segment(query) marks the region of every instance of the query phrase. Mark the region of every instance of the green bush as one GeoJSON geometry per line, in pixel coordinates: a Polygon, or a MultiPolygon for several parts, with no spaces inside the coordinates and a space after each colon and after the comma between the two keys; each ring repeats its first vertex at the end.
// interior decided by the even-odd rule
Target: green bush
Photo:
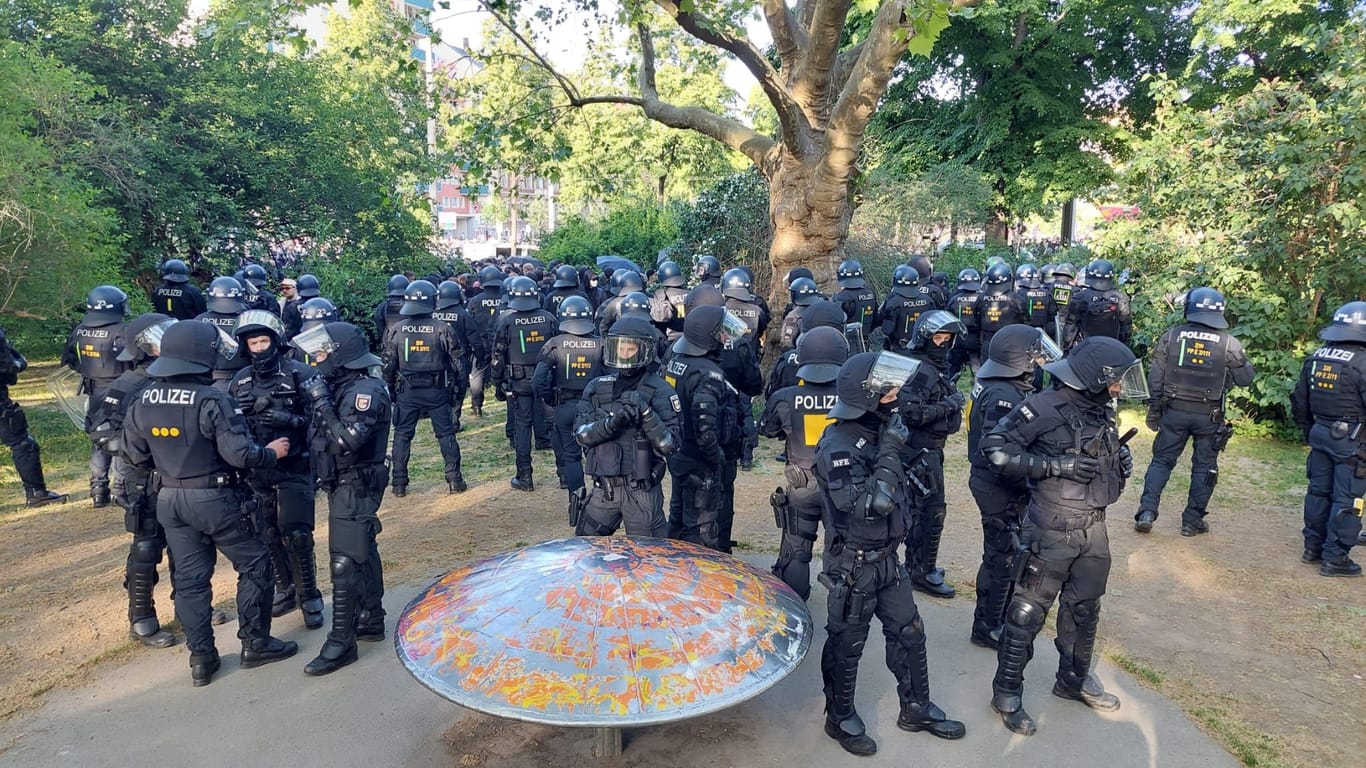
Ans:
{"type": "Polygon", "coordinates": [[[543,239],[537,257],[546,262],[558,261],[575,265],[595,265],[597,256],[611,254],[627,258],[648,269],[655,264],[658,252],[674,243],[678,235],[674,210],[651,201],[631,200],[617,204],[602,218],[570,217],[543,239]]]}

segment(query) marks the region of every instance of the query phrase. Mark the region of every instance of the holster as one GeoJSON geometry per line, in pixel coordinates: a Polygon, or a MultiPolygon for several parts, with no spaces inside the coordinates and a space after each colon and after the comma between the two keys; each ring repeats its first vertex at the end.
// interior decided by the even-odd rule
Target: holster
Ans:
{"type": "Polygon", "coordinates": [[[770,496],[770,503],[773,509],[776,526],[786,534],[794,535],[798,534],[796,520],[789,505],[787,496],[784,489],[779,486],[770,496]]]}
{"type": "Polygon", "coordinates": [[[264,529],[263,522],[260,518],[260,501],[257,495],[248,491],[238,491],[239,509],[238,530],[245,539],[255,539],[259,537],[264,529]]]}
{"type": "Polygon", "coordinates": [[[571,527],[577,527],[579,521],[586,507],[588,496],[588,492],[586,488],[579,488],[569,494],[568,513],[568,521],[571,527]]]}
{"type": "Polygon", "coordinates": [[[633,443],[634,448],[631,478],[642,487],[649,486],[653,476],[652,468],[654,457],[653,449],[649,440],[638,434],[633,443]]]}
{"type": "Polygon", "coordinates": [[[156,534],[157,523],[150,494],[146,486],[138,486],[128,495],[128,504],[125,510],[125,530],[129,533],[147,535],[156,534]]]}

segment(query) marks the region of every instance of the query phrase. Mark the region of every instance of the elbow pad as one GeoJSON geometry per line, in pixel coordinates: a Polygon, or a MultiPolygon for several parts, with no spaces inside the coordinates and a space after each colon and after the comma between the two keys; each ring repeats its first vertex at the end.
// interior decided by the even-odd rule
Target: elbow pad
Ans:
{"type": "Polygon", "coordinates": [[[896,509],[894,489],[895,485],[890,485],[876,473],[874,478],[869,481],[867,490],[860,499],[859,512],[867,519],[885,518],[891,515],[896,509]]]}
{"type": "Polygon", "coordinates": [[[594,447],[612,439],[614,432],[611,427],[611,417],[604,417],[583,424],[576,429],[574,433],[576,441],[584,447],[594,447]]]}
{"type": "Polygon", "coordinates": [[[677,452],[679,447],[672,431],[667,429],[656,413],[652,409],[645,411],[641,418],[641,427],[656,454],[662,457],[667,457],[677,452]]]}
{"type": "Polygon", "coordinates": [[[1038,480],[1048,476],[1048,461],[1032,454],[1020,452],[1016,447],[1008,443],[1004,436],[996,433],[991,433],[982,438],[980,449],[990,465],[998,474],[1009,479],[1018,480],[1027,479],[1038,480]]]}

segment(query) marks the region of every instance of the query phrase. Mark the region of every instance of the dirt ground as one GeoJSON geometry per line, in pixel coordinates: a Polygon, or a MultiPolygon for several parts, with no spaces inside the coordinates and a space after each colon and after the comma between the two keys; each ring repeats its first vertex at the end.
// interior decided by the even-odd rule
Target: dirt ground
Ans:
{"type": "MultiPolygon", "coordinates": [[[[1141,479],[1136,478],[1109,516],[1114,564],[1100,632],[1109,656],[1141,681],[1178,701],[1192,718],[1248,765],[1331,766],[1357,765],[1366,753],[1366,597],[1366,580],[1326,579],[1299,561],[1299,512],[1304,488],[1302,454],[1293,447],[1237,440],[1223,463],[1221,480],[1210,513],[1211,534],[1189,539],[1177,535],[1186,482],[1175,476],[1155,531],[1145,537],[1131,530],[1141,479]]],[[[128,540],[119,509],[92,510],[83,493],[67,505],[27,511],[9,466],[0,497],[0,720],[44,704],[44,693],[56,686],[79,686],[93,666],[113,664],[143,650],[128,640],[122,574],[128,540]]],[[[385,499],[380,547],[389,584],[425,582],[464,560],[567,534],[564,491],[556,490],[550,452],[537,452],[536,493],[510,491],[511,455],[503,439],[501,404],[480,421],[468,417],[461,437],[470,492],[447,497],[432,436],[420,433],[414,452],[412,491],[406,499],[385,499]]],[[[949,517],[940,561],[963,601],[970,600],[980,551],[980,525],[967,486],[964,441],[958,435],[948,448],[949,517]]],[[[776,443],[762,443],[755,472],[740,473],[735,534],[743,550],[776,552],[777,539],[766,497],[781,480],[776,443]]],[[[496,723],[475,717],[447,735],[448,743],[469,745],[475,735],[497,752],[517,751],[534,763],[535,745],[505,743],[496,723]],[[493,729],[486,733],[462,733],[461,729],[493,729]]],[[[64,491],[85,487],[83,461],[69,461],[48,483],[64,491]]],[[[222,559],[214,587],[219,605],[230,607],[234,576],[222,559]]],[[[168,580],[163,579],[156,595],[163,622],[172,619],[168,580]]],[[[319,552],[326,552],[325,502],[319,500],[319,552]]],[[[1146,467],[1149,441],[1135,440],[1137,466],[1146,467]]],[[[39,411],[51,408],[35,390],[28,403],[39,411]]],[[[452,764],[467,764],[474,756],[452,749],[452,764]]],[[[276,622],[301,622],[297,612],[276,622]]]]}

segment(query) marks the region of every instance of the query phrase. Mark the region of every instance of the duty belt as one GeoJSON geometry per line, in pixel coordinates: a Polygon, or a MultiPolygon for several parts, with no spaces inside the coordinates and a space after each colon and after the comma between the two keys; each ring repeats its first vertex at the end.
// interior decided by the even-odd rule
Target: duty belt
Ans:
{"type": "Polygon", "coordinates": [[[898,548],[896,543],[886,544],[875,548],[869,545],[846,542],[842,542],[837,551],[832,546],[832,554],[841,558],[849,556],[856,562],[871,563],[877,562],[896,552],[898,548]]]}
{"type": "Polygon", "coordinates": [[[583,397],[583,390],[560,390],[556,392],[555,405],[561,405],[576,402],[583,397]]]}
{"type": "Polygon", "coordinates": [[[619,476],[595,476],[593,479],[593,485],[600,488],[605,487],[627,487],[633,489],[639,489],[651,487],[651,483],[647,481],[638,481],[631,477],[618,475],[619,476]]]}
{"type": "Polygon", "coordinates": [[[383,463],[370,463],[372,464],[357,465],[337,472],[336,476],[338,484],[348,484],[356,482],[360,477],[360,473],[378,467],[382,467],[383,463]]]}
{"type": "Polygon", "coordinates": [[[1170,409],[1177,411],[1193,413],[1207,413],[1220,408],[1218,401],[1197,401],[1178,399],[1168,399],[1167,404],[1170,409]]]}
{"type": "Polygon", "coordinates": [[[1097,523],[1102,522],[1106,519],[1106,509],[1094,509],[1090,513],[1078,512],[1066,515],[1051,513],[1037,513],[1031,509],[1030,516],[1038,526],[1047,530],[1062,532],[1088,529],[1097,523]]]}
{"type": "Polygon", "coordinates": [[[231,488],[237,486],[237,479],[235,475],[224,473],[214,473],[216,474],[187,478],[176,478],[160,475],[161,486],[165,488],[194,489],[216,489],[231,488]]]}
{"type": "Polygon", "coordinates": [[[1344,418],[1321,417],[1315,416],[1315,422],[1329,430],[1332,437],[1339,440],[1348,437],[1355,439],[1361,432],[1361,423],[1357,421],[1349,421],[1344,418]]]}

